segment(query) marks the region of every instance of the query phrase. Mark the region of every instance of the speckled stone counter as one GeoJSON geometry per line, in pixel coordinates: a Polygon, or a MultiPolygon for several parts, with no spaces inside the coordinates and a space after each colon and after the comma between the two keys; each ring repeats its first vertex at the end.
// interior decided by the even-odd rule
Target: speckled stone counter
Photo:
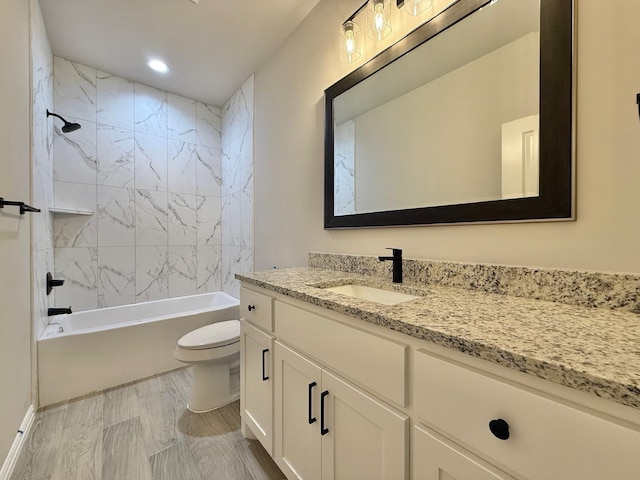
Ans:
{"type": "Polygon", "coordinates": [[[235,277],[244,282],[378,325],[560,384],[597,395],[634,408],[640,408],[640,315],[627,310],[589,307],[446,286],[407,282],[397,286],[383,277],[363,275],[348,272],[315,268],[296,268],[239,274],[235,277]],[[322,288],[347,284],[356,283],[419,295],[418,299],[392,306],[388,306],[323,290],[322,288]]]}

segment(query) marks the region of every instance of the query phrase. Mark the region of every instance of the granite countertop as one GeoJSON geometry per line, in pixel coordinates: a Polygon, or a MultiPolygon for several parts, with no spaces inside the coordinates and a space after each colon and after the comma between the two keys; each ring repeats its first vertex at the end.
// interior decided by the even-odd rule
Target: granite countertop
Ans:
{"type": "Polygon", "coordinates": [[[554,382],[640,409],[640,314],[600,308],[592,308],[449,287],[405,283],[397,285],[378,277],[362,276],[340,271],[310,268],[293,268],[240,274],[236,278],[247,283],[375,324],[554,382]],[[417,299],[391,306],[384,305],[323,290],[322,287],[344,285],[350,282],[419,295],[417,299]]]}

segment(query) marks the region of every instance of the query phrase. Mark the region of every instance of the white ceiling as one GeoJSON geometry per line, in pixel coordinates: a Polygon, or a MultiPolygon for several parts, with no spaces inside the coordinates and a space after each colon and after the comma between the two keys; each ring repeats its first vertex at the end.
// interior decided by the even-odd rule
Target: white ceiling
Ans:
{"type": "Polygon", "coordinates": [[[46,28],[54,54],[101,70],[216,106],[222,106],[252,73],[258,70],[320,0],[200,0],[197,4],[190,0],[40,0],[46,28]],[[147,68],[146,62],[151,56],[166,60],[171,70],[168,74],[160,75],[147,68]]]}

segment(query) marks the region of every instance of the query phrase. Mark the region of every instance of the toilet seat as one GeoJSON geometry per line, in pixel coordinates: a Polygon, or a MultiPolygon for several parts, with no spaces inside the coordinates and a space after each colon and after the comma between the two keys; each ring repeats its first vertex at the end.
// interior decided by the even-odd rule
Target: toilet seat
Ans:
{"type": "Polygon", "coordinates": [[[208,325],[189,332],[179,339],[178,344],[178,348],[189,350],[198,350],[211,349],[223,347],[239,342],[240,338],[240,322],[237,320],[229,320],[208,325]]]}

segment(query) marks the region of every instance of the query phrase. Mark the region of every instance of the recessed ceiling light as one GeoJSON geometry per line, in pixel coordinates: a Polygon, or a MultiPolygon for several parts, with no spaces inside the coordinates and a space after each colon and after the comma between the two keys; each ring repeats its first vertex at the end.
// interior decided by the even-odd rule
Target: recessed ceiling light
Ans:
{"type": "Polygon", "coordinates": [[[158,59],[151,59],[147,61],[147,65],[153,70],[159,73],[166,73],[170,70],[169,69],[168,65],[163,61],[158,59]]]}

